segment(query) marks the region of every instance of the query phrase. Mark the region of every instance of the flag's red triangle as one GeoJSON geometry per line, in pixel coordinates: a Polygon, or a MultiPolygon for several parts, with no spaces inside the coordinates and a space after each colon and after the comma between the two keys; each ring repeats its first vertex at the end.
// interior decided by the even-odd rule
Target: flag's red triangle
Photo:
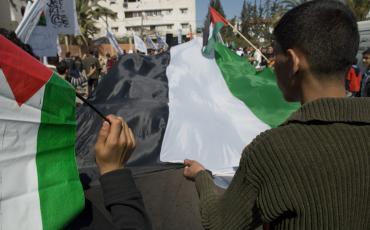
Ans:
{"type": "Polygon", "coordinates": [[[211,20],[213,24],[217,24],[215,23],[220,22],[224,24],[225,26],[228,25],[228,21],[218,12],[212,7],[209,7],[209,11],[211,16],[211,20]]]}
{"type": "Polygon", "coordinates": [[[0,68],[3,72],[7,81],[18,104],[20,106],[31,98],[42,86],[46,84],[52,75],[54,73],[36,59],[4,37],[0,35],[0,68]]]}

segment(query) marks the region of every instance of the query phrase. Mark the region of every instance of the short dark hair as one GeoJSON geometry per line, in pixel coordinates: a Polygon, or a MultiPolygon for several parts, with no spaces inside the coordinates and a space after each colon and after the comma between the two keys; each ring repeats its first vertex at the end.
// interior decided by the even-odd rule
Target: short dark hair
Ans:
{"type": "Polygon", "coordinates": [[[357,23],[355,17],[348,7],[339,1],[327,0],[329,1],[317,0],[313,0],[305,3],[287,12],[281,19],[276,26],[273,33],[276,41],[284,51],[290,48],[297,48],[304,54],[307,59],[311,71],[319,76],[336,74],[346,72],[354,61],[359,47],[359,35],[357,23]]]}
{"type": "Polygon", "coordinates": [[[67,69],[67,65],[65,61],[64,60],[60,62],[59,62],[56,67],[58,74],[63,75],[66,73],[67,69]]]}
{"type": "Polygon", "coordinates": [[[71,56],[71,52],[67,51],[69,52],[66,52],[66,58],[70,58],[71,56]]]}
{"type": "Polygon", "coordinates": [[[368,48],[361,54],[364,55],[370,55],[370,48],[368,48]]]}
{"type": "Polygon", "coordinates": [[[2,28],[0,28],[0,35],[2,35],[19,47],[28,53],[32,56],[36,58],[37,58],[35,54],[34,54],[31,46],[22,42],[13,31],[10,31],[6,29],[2,28]]]}

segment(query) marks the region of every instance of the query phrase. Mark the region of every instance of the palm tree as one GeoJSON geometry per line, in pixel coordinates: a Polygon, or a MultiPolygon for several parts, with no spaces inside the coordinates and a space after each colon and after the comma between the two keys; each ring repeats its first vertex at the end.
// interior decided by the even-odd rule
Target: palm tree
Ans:
{"type": "Polygon", "coordinates": [[[281,0],[281,2],[280,2],[285,8],[290,9],[302,4],[311,0],[281,0]]]}
{"type": "Polygon", "coordinates": [[[88,41],[101,30],[96,26],[96,22],[101,18],[103,18],[108,26],[108,18],[113,20],[117,18],[117,14],[111,10],[107,8],[103,7],[99,5],[97,0],[76,0],[76,8],[79,25],[80,25],[81,37],[85,45],[88,46],[88,41]]]}
{"type": "Polygon", "coordinates": [[[346,0],[345,2],[350,9],[352,10],[356,17],[358,21],[360,21],[365,20],[370,10],[370,1],[368,0],[346,0]]]}
{"type": "MultiPolygon", "coordinates": [[[[365,20],[370,10],[370,0],[345,0],[341,2],[343,2],[350,8],[356,17],[358,21],[360,21],[365,20]]],[[[281,4],[287,9],[290,9],[295,7],[303,3],[310,1],[311,0],[281,0],[281,4]]]]}

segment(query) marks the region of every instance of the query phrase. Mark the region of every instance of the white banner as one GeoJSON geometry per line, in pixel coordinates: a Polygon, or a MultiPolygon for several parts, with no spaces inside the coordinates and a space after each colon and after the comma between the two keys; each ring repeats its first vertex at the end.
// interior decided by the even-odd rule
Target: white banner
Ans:
{"type": "Polygon", "coordinates": [[[56,30],[58,34],[63,34],[80,35],[80,29],[78,23],[76,9],[76,5],[75,0],[48,0],[46,7],[45,14],[47,22],[48,27],[50,27],[56,30]]]}
{"type": "Polygon", "coordinates": [[[151,49],[157,50],[158,48],[158,47],[149,36],[147,36],[146,41],[147,46],[150,50],[151,49]]]}
{"type": "Polygon", "coordinates": [[[58,50],[57,42],[58,38],[57,35],[54,30],[47,29],[49,28],[45,26],[36,26],[31,35],[29,39],[28,44],[31,46],[34,53],[36,55],[39,57],[52,57],[57,56],[58,50]]]}
{"type": "Polygon", "coordinates": [[[182,42],[182,30],[180,29],[178,29],[178,44],[181,44],[182,42]]]}
{"type": "Polygon", "coordinates": [[[45,8],[46,2],[46,0],[36,0],[32,5],[29,11],[25,17],[23,17],[20,23],[16,29],[15,32],[20,40],[25,43],[28,43],[29,37],[30,37],[32,32],[38,23],[39,21],[40,16],[42,12],[45,8]]]}
{"type": "Polygon", "coordinates": [[[135,47],[136,49],[137,50],[146,54],[147,56],[147,48],[144,42],[141,38],[134,34],[133,33],[135,47]]]}
{"type": "Polygon", "coordinates": [[[166,48],[168,48],[168,44],[165,42],[164,38],[160,37],[158,33],[157,36],[157,44],[158,48],[168,49],[166,48]]]}
{"type": "Polygon", "coordinates": [[[107,35],[106,35],[110,42],[112,46],[119,55],[123,55],[123,51],[121,47],[119,45],[116,39],[112,33],[108,31],[107,30],[107,35]]]}

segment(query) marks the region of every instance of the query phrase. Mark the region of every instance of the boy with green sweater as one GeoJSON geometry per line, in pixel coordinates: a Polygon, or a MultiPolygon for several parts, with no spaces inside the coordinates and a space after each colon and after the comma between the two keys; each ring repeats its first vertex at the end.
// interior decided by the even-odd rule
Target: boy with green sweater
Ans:
{"type": "Polygon", "coordinates": [[[370,229],[370,98],[346,98],[344,79],[348,70],[355,59],[359,43],[359,34],[354,14],[340,1],[322,1],[318,0],[305,3],[291,10],[285,14],[274,29],[275,45],[275,70],[278,84],[287,101],[299,101],[302,105],[289,119],[278,127],[262,133],[244,149],[238,169],[228,189],[222,194],[215,193],[213,179],[197,161],[185,160],[184,176],[195,180],[197,190],[199,194],[203,226],[207,229],[252,229],[264,223],[269,223],[271,229],[370,229]]]}

